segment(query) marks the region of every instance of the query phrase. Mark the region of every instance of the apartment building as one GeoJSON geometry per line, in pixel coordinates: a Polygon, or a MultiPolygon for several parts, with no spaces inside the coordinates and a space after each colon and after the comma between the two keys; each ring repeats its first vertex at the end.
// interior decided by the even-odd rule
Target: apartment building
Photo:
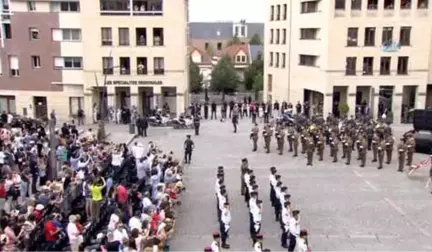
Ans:
{"type": "Polygon", "coordinates": [[[165,103],[169,104],[172,112],[183,112],[188,92],[188,73],[187,69],[188,57],[187,1],[136,0],[64,1],[31,1],[1,0],[0,8],[2,13],[0,63],[0,110],[14,112],[32,117],[44,117],[54,110],[60,120],[68,120],[77,113],[78,109],[83,109],[89,119],[92,115],[94,107],[105,107],[136,106],[140,112],[146,112],[165,103]]]}
{"type": "Polygon", "coordinates": [[[432,15],[429,0],[334,0],[326,1],[320,0],[296,1],[268,0],[265,28],[265,71],[264,98],[268,100],[289,101],[293,103],[307,101],[312,103],[323,102],[324,113],[337,112],[338,104],[347,104],[350,108],[350,114],[354,113],[357,104],[368,104],[376,117],[380,104],[393,113],[394,122],[399,123],[406,108],[425,108],[426,102],[430,103],[432,93],[427,83],[432,83],[431,74],[432,65],[431,20],[432,15]]]}

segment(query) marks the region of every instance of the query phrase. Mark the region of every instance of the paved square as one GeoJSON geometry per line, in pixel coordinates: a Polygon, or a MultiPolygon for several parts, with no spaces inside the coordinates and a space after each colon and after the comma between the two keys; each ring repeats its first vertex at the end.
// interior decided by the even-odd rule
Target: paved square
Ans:
{"type": "MultiPolygon", "coordinates": [[[[301,210],[301,227],[308,229],[310,236],[310,244],[313,251],[358,251],[362,250],[375,251],[432,250],[432,219],[429,212],[432,207],[432,195],[424,188],[428,174],[428,168],[423,168],[410,177],[405,173],[396,172],[396,155],[391,165],[385,165],[383,170],[376,170],[376,163],[371,163],[369,158],[365,168],[360,168],[355,158],[349,167],[341,161],[335,164],[330,162],[327,146],[324,162],[318,162],[315,158],[313,167],[306,167],[306,158],[302,156],[295,158],[286,151],[283,156],[276,155],[275,142],[272,138],[272,154],[264,154],[262,138],[257,154],[252,152],[249,137],[251,126],[250,119],[244,119],[240,121],[238,134],[234,134],[230,122],[202,121],[200,136],[192,136],[196,146],[192,159],[192,164],[185,168],[185,179],[188,192],[182,196],[182,204],[179,209],[176,232],[170,243],[171,251],[202,251],[203,247],[210,244],[212,240],[211,234],[219,229],[216,214],[216,201],[214,193],[214,186],[217,166],[222,164],[225,168],[226,185],[232,209],[232,219],[229,242],[232,251],[252,250],[248,232],[248,210],[240,193],[240,160],[244,157],[248,158],[250,165],[255,171],[259,187],[260,197],[264,203],[262,232],[264,236],[264,247],[280,252],[280,227],[274,220],[273,210],[269,201],[269,166],[276,166],[292,197],[293,207],[301,210]]],[[[136,140],[146,143],[151,140],[161,145],[164,150],[172,150],[182,157],[185,134],[194,132],[187,130],[176,130],[160,128],[150,128],[149,133],[150,137],[136,140]]],[[[397,141],[405,127],[395,127],[397,141]]],[[[424,159],[425,155],[415,154],[415,162],[424,159]]]]}

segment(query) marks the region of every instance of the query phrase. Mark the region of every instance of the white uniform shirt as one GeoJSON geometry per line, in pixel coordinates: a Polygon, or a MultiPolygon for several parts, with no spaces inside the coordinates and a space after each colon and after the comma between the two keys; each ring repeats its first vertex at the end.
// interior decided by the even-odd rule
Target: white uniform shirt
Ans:
{"type": "Polygon", "coordinates": [[[249,200],[249,204],[250,214],[251,212],[253,215],[254,210],[255,212],[258,207],[256,201],[256,199],[252,197],[249,200]]]}
{"type": "Polygon", "coordinates": [[[211,245],[211,248],[213,252],[218,252],[220,251],[219,247],[219,243],[217,241],[213,241],[211,245]]]}
{"type": "Polygon", "coordinates": [[[255,231],[257,232],[259,231],[262,219],[262,215],[261,210],[257,208],[256,210],[252,212],[252,216],[253,218],[255,231]]]}
{"type": "Polygon", "coordinates": [[[276,185],[277,181],[274,175],[272,174],[269,175],[269,180],[272,187],[274,188],[276,185]]]}
{"type": "Polygon", "coordinates": [[[247,184],[245,185],[248,185],[250,181],[250,175],[247,173],[245,173],[243,178],[245,183],[247,184]]]}
{"type": "Polygon", "coordinates": [[[221,217],[221,221],[224,223],[225,227],[225,232],[227,232],[229,230],[230,226],[231,218],[231,214],[229,210],[225,208],[222,210],[221,217]]]}
{"type": "Polygon", "coordinates": [[[220,188],[219,179],[216,179],[215,188],[215,192],[217,196],[220,192],[220,188]]]}
{"type": "Polygon", "coordinates": [[[296,237],[299,237],[300,233],[300,228],[299,221],[298,221],[293,217],[292,217],[289,222],[289,229],[290,233],[296,237]]]}
{"type": "Polygon", "coordinates": [[[284,226],[285,232],[289,231],[289,226],[291,217],[290,213],[290,209],[289,211],[286,207],[283,207],[282,210],[282,221],[284,224],[284,226]]]}
{"type": "Polygon", "coordinates": [[[79,231],[75,223],[73,223],[69,222],[67,226],[67,232],[69,240],[72,243],[78,241],[79,231]]]}
{"type": "Polygon", "coordinates": [[[274,188],[275,192],[275,195],[277,199],[280,199],[280,196],[281,192],[280,187],[276,187],[274,188]]]}
{"type": "Polygon", "coordinates": [[[140,231],[141,233],[142,229],[141,219],[140,221],[140,219],[136,217],[132,217],[129,221],[128,225],[130,229],[131,230],[136,229],[140,231]]]}
{"type": "Polygon", "coordinates": [[[254,246],[254,251],[257,252],[262,252],[261,242],[260,244],[260,242],[256,242],[254,246]]]}
{"type": "Polygon", "coordinates": [[[219,201],[219,209],[222,211],[224,209],[224,205],[226,201],[226,198],[222,195],[220,193],[218,197],[219,201]]]}
{"type": "Polygon", "coordinates": [[[307,252],[308,250],[308,246],[306,245],[306,241],[302,238],[297,238],[296,240],[296,244],[295,251],[300,252],[307,252]]]}
{"type": "Polygon", "coordinates": [[[111,165],[116,166],[120,166],[122,164],[123,158],[121,153],[117,153],[119,154],[112,154],[112,160],[111,165]]]}
{"type": "Polygon", "coordinates": [[[280,192],[279,195],[279,200],[282,207],[284,207],[285,201],[285,197],[283,197],[287,194],[284,192],[280,192]]]}

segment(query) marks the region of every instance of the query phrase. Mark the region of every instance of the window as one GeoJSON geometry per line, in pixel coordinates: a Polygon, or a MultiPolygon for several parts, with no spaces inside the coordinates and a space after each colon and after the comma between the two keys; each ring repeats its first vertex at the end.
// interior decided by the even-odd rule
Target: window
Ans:
{"type": "Polygon", "coordinates": [[[368,1],[367,4],[367,9],[370,10],[377,10],[378,6],[378,0],[366,0],[368,1]]]}
{"type": "Polygon", "coordinates": [[[122,46],[128,46],[129,44],[129,28],[119,28],[119,45],[122,46]]]}
{"type": "Polygon", "coordinates": [[[222,44],[223,43],[219,42],[217,44],[217,50],[222,50],[222,44]]]}
{"type": "Polygon", "coordinates": [[[79,29],[62,29],[62,41],[67,41],[72,42],[81,41],[81,30],[79,29]]]}
{"type": "Polygon", "coordinates": [[[113,57],[104,57],[102,58],[103,66],[103,74],[108,75],[112,75],[113,73],[113,57]]]}
{"type": "Polygon", "coordinates": [[[365,29],[365,37],[364,46],[375,46],[375,28],[373,27],[368,27],[366,28],[365,29]]]}
{"type": "Polygon", "coordinates": [[[282,18],[283,20],[287,20],[287,4],[284,4],[283,7],[283,11],[282,18]]]}
{"type": "Polygon", "coordinates": [[[29,33],[30,31],[30,39],[33,40],[38,40],[39,38],[39,30],[36,28],[30,28],[29,33]]]}
{"type": "Polygon", "coordinates": [[[15,96],[0,96],[0,111],[5,111],[9,113],[16,113],[16,105],[15,96]]]}
{"type": "Polygon", "coordinates": [[[282,62],[281,67],[284,68],[286,67],[286,53],[282,53],[282,62]]]}
{"type": "Polygon", "coordinates": [[[54,60],[54,67],[57,69],[81,69],[82,67],[82,57],[55,57],[54,60]]]}
{"type": "Polygon", "coordinates": [[[335,9],[338,10],[345,10],[345,0],[335,0],[335,9]]]}
{"type": "Polygon", "coordinates": [[[299,65],[306,66],[316,66],[317,56],[309,55],[300,55],[300,60],[299,65]]]}
{"type": "Polygon", "coordinates": [[[128,57],[121,57],[119,58],[120,68],[120,74],[123,75],[129,75],[130,73],[131,68],[130,67],[130,58],[128,57]]]}
{"type": "Polygon", "coordinates": [[[276,14],[276,20],[279,21],[280,19],[280,12],[281,8],[280,5],[277,5],[276,14]]]}
{"type": "Polygon", "coordinates": [[[372,75],[373,73],[373,59],[375,58],[371,57],[364,57],[363,60],[363,75],[372,75]]]}
{"type": "Polygon", "coordinates": [[[205,42],[205,50],[208,50],[209,46],[209,43],[207,42],[205,42]]]}
{"type": "Polygon", "coordinates": [[[410,46],[410,41],[411,27],[401,27],[400,30],[400,42],[399,42],[401,46],[410,46]]]}
{"type": "Polygon", "coordinates": [[[384,9],[385,9],[389,10],[394,9],[394,0],[384,0],[384,9]]]}
{"type": "Polygon", "coordinates": [[[160,75],[164,74],[164,58],[160,57],[155,57],[154,60],[154,75],[160,75]]]}
{"type": "Polygon", "coordinates": [[[12,38],[11,25],[6,23],[3,23],[5,24],[1,24],[3,25],[3,29],[4,35],[6,39],[10,39],[12,38]]]}
{"type": "Polygon", "coordinates": [[[270,44],[273,44],[274,36],[274,29],[271,29],[270,32],[270,44]]]}
{"type": "Polygon", "coordinates": [[[308,2],[301,2],[301,13],[314,13],[318,11],[318,2],[316,1],[310,1],[308,2]]]}
{"type": "Polygon", "coordinates": [[[9,64],[10,72],[11,76],[15,77],[19,77],[19,60],[17,56],[9,56],[9,64]]]}
{"type": "Polygon", "coordinates": [[[382,43],[383,45],[389,43],[391,44],[393,40],[393,27],[383,27],[382,36],[382,43]]]}
{"type": "Polygon", "coordinates": [[[246,56],[241,56],[241,58],[242,62],[246,63],[246,56]]]}
{"type": "Polygon", "coordinates": [[[164,44],[164,32],[163,28],[153,28],[153,45],[156,46],[163,46],[164,44]]]}
{"type": "Polygon", "coordinates": [[[84,98],[82,97],[69,97],[69,110],[70,115],[76,115],[80,109],[83,110],[84,108],[84,98]]]}
{"type": "Polygon", "coordinates": [[[399,57],[398,57],[397,74],[400,75],[407,75],[408,73],[408,63],[409,57],[403,56],[399,57]]]}
{"type": "Polygon", "coordinates": [[[358,28],[348,28],[347,41],[347,46],[351,47],[352,46],[358,46],[358,28]]]}
{"type": "Polygon", "coordinates": [[[242,56],[238,55],[236,57],[236,62],[241,62],[241,57],[242,56]]]}
{"type": "Polygon", "coordinates": [[[28,11],[36,11],[36,2],[34,1],[27,1],[27,7],[28,11]]]}
{"type": "Polygon", "coordinates": [[[137,74],[140,75],[147,75],[147,58],[145,57],[138,57],[137,60],[137,74]]]}
{"type": "Polygon", "coordinates": [[[348,75],[356,75],[356,64],[357,58],[355,57],[347,57],[346,60],[346,67],[345,74],[348,75]]]}
{"type": "MultiPolygon", "coordinates": [[[[4,74],[3,73],[2,64],[1,57],[0,59],[0,75],[4,74]]],[[[1,111],[1,110],[0,109],[0,111],[1,111]]]]}
{"type": "Polygon", "coordinates": [[[246,26],[244,25],[242,25],[240,29],[241,31],[241,37],[246,37],[246,26]]]}
{"type": "Polygon", "coordinates": [[[276,29],[276,44],[279,44],[280,40],[280,29],[276,29]]]}
{"type": "Polygon", "coordinates": [[[401,0],[400,4],[400,8],[403,9],[411,9],[411,0],[401,0]]]}
{"type": "Polygon", "coordinates": [[[34,68],[39,68],[41,67],[41,63],[40,56],[31,56],[32,66],[34,68]]]}
{"type": "Polygon", "coordinates": [[[428,0],[418,0],[418,5],[417,5],[419,9],[424,9],[428,8],[428,0]]]}
{"type": "Polygon", "coordinates": [[[235,27],[234,36],[235,37],[239,37],[239,26],[235,26],[234,29],[235,27]]]}
{"type": "Polygon", "coordinates": [[[274,19],[274,6],[271,6],[270,17],[270,21],[273,21],[274,19]]]}
{"type": "Polygon", "coordinates": [[[362,0],[351,0],[351,10],[361,10],[361,8],[362,0]]]}
{"type": "Polygon", "coordinates": [[[279,59],[280,61],[279,57],[279,53],[276,53],[275,67],[279,67],[279,59]]]}
{"type": "Polygon", "coordinates": [[[147,39],[146,28],[136,28],[136,45],[139,46],[146,46],[147,44],[147,39]]]}
{"type": "Polygon", "coordinates": [[[270,52],[270,58],[269,65],[272,66],[273,66],[273,52],[270,52]]]}
{"type": "Polygon", "coordinates": [[[286,44],[286,29],[283,29],[282,36],[282,44],[286,44]]]}
{"type": "Polygon", "coordinates": [[[380,75],[390,75],[390,71],[391,57],[381,57],[380,68],[380,75]]]}
{"type": "Polygon", "coordinates": [[[79,6],[79,2],[72,2],[60,1],[58,2],[51,2],[50,5],[51,12],[79,12],[80,10],[79,6]]]}
{"type": "Polygon", "coordinates": [[[300,39],[305,40],[313,40],[317,39],[317,37],[318,29],[316,28],[302,28],[304,29],[300,29],[300,39]]]}
{"type": "Polygon", "coordinates": [[[112,29],[110,28],[101,28],[101,35],[102,45],[104,46],[108,46],[112,45],[112,29]]]}

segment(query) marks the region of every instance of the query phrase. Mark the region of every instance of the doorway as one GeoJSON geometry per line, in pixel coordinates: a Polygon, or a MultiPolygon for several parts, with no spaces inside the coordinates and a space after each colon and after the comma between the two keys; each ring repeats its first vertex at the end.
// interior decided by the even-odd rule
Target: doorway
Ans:
{"type": "Polygon", "coordinates": [[[333,92],[332,103],[332,113],[334,116],[339,117],[339,111],[338,106],[339,108],[340,98],[341,94],[340,91],[335,91],[333,92]]]}
{"type": "Polygon", "coordinates": [[[46,97],[42,97],[36,96],[34,98],[33,96],[34,112],[34,117],[40,119],[48,119],[47,99],[46,97]]]}

